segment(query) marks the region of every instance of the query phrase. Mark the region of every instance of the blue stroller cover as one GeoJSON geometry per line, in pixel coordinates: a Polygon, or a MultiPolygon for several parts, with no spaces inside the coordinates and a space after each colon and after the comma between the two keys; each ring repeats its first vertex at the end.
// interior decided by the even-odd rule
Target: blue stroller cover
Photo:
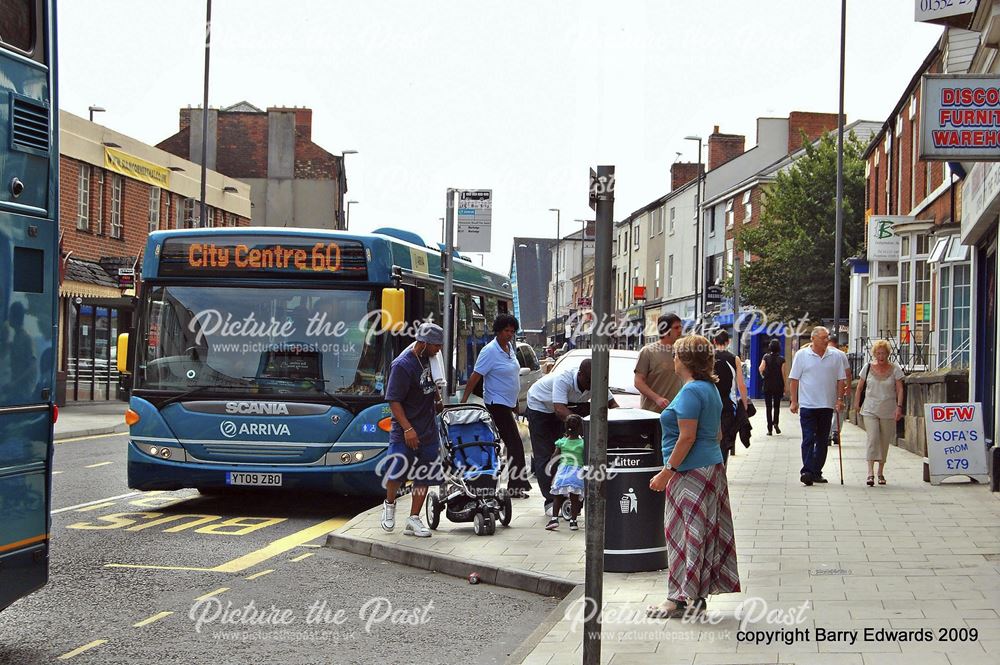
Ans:
{"type": "Polygon", "coordinates": [[[462,407],[446,408],[440,418],[442,439],[445,444],[452,467],[461,474],[465,480],[473,480],[484,475],[494,476],[500,471],[498,455],[500,436],[487,410],[479,405],[463,405],[462,407]]]}

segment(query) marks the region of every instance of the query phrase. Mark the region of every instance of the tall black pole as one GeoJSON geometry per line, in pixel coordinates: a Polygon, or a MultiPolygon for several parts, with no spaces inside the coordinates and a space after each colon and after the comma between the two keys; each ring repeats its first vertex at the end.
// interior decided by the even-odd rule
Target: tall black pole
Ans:
{"type": "Polygon", "coordinates": [[[207,0],[207,9],[205,29],[205,48],[203,94],[202,125],[201,169],[199,226],[204,227],[207,223],[206,189],[207,169],[208,123],[208,114],[209,110],[208,103],[210,62],[211,20],[211,0],[207,0]]]}
{"type": "Polygon", "coordinates": [[[443,349],[447,384],[445,402],[450,403],[451,396],[454,394],[455,368],[457,361],[455,357],[454,302],[454,291],[453,254],[455,250],[454,243],[454,198],[457,190],[449,188],[446,193],[445,240],[445,249],[441,258],[441,268],[444,278],[443,330],[445,343],[443,349]]]}
{"type": "Polygon", "coordinates": [[[841,277],[843,222],[843,154],[844,120],[845,55],[846,33],[846,16],[847,0],[842,0],[841,7],[840,71],[839,92],[837,157],[835,247],[833,334],[839,343],[841,303],[841,277]]]}
{"type": "Polygon", "coordinates": [[[596,200],[595,277],[593,302],[594,324],[591,340],[592,354],[592,403],[587,465],[591,471],[586,490],[586,540],[585,587],[586,613],[582,661],[584,665],[601,665],[601,611],[603,599],[606,489],[605,477],[608,424],[608,403],[610,328],[612,310],[612,246],[614,206],[614,166],[597,166],[596,200]]]}

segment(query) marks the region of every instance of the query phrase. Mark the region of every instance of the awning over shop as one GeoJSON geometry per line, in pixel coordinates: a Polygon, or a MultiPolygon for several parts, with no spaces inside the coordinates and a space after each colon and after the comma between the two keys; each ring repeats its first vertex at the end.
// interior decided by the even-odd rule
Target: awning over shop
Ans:
{"type": "Polygon", "coordinates": [[[122,294],[121,290],[107,286],[67,280],[60,285],[59,293],[60,297],[112,298],[120,298],[122,294]]]}

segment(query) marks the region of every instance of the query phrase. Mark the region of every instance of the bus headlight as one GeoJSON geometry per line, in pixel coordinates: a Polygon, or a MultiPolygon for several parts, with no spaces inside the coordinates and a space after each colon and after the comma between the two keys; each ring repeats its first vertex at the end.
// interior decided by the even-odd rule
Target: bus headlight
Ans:
{"type": "Polygon", "coordinates": [[[160,450],[160,457],[164,459],[169,459],[171,456],[171,452],[169,448],[165,447],[160,450]]]}
{"type": "Polygon", "coordinates": [[[149,454],[153,456],[157,456],[159,454],[159,450],[158,448],[154,446],[150,446],[148,450],[149,454]]]}
{"type": "Polygon", "coordinates": [[[340,458],[342,463],[346,464],[351,462],[351,454],[346,452],[341,454],[340,458]]]}
{"type": "Polygon", "coordinates": [[[360,451],[356,451],[354,455],[354,461],[359,462],[364,460],[364,453],[360,451]]]}

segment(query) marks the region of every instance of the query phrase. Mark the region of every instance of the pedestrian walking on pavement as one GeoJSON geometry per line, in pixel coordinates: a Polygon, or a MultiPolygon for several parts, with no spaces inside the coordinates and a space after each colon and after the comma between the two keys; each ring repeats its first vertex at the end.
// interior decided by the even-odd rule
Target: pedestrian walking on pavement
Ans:
{"type": "Polygon", "coordinates": [[[673,313],[662,314],[657,320],[658,341],[646,345],[640,350],[634,373],[634,386],[642,395],[640,406],[644,409],[660,413],[666,408],[680,390],[682,382],[674,370],[674,359],[673,344],[682,336],[683,328],[680,317],[673,313]]]}
{"type": "MultiPolygon", "coordinates": [[[[578,368],[569,368],[553,371],[535,382],[528,391],[526,413],[532,450],[532,469],[549,515],[554,500],[551,490],[554,468],[550,461],[555,450],[555,443],[563,434],[565,421],[572,413],[570,407],[587,403],[591,400],[591,374],[592,362],[589,358],[583,360],[578,368]]],[[[607,397],[609,407],[613,408],[618,406],[609,390],[607,397]]]]}
{"type": "MultiPolygon", "coordinates": [[[[716,386],[721,398],[721,439],[719,443],[722,451],[724,464],[728,463],[728,456],[734,452],[735,442],[744,421],[748,421],[747,409],[749,401],[742,370],[742,363],[739,357],[727,350],[731,339],[727,331],[723,330],[716,334],[713,341],[715,349],[714,372],[718,379],[716,386]]],[[[749,447],[749,432],[743,444],[749,447]]]]}
{"type": "Polygon", "coordinates": [[[872,347],[873,361],[862,370],[854,399],[855,410],[863,417],[867,438],[866,458],[868,467],[867,486],[873,486],[876,474],[874,467],[878,464],[877,475],[879,485],[886,485],[884,470],[889,446],[896,437],[896,423],[903,417],[904,375],[899,365],[888,360],[892,346],[885,340],[877,340],[872,347]]]}
{"type": "Polygon", "coordinates": [[[520,364],[516,358],[514,338],[519,326],[518,320],[512,315],[504,313],[497,316],[493,324],[494,339],[480,351],[462,397],[462,403],[466,403],[481,379],[483,383],[482,393],[483,401],[498,430],[506,450],[508,466],[508,489],[513,497],[523,497],[532,488],[527,476],[523,443],[515,419],[520,382],[520,364]]]}
{"type": "Polygon", "coordinates": [[[772,339],[768,346],[768,353],[764,355],[758,369],[763,381],[763,386],[768,436],[772,436],[772,430],[780,436],[779,418],[781,403],[785,390],[783,370],[785,359],[781,354],[781,343],[776,339],[772,339]]]}
{"type": "MultiPolygon", "coordinates": [[[[845,406],[848,401],[850,388],[853,380],[850,364],[850,361],[847,356],[840,348],[839,342],[835,335],[830,338],[830,344],[829,351],[837,356],[844,368],[846,378],[844,388],[842,393],[837,395],[845,406]]],[[[831,434],[831,444],[840,446],[840,438],[841,424],[846,415],[839,413],[842,409],[838,409],[838,414],[832,421],[831,434]]]]}
{"type": "Polygon", "coordinates": [[[714,349],[707,339],[697,334],[680,339],[674,346],[676,371],[684,383],[680,392],[661,415],[663,468],[650,482],[650,490],[666,492],[664,523],[668,553],[668,600],[661,605],[649,607],[646,614],[655,618],[674,618],[704,611],[708,595],[740,591],[732,516],[722,452],[717,441],[722,411],[722,401],[716,386],[714,349]]]}
{"type": "Polygon", "coordinates": [[[423,323],[418,331],[415,344],[408,347],[392,362],[387,383],[385,396],[392,413],[387,462],[385,469],[386,498],[383,507],[381,526],[385,531],[393,531],[395,524],[396,496],[403,481],[408,475],[413,481],[411,512],[405,526],[404,534],[419,537],[431,537],[431,531],[422,522],[420,516],[428,487],[442,481],[439,435],[435,417],[442,407],[442,401],[431,373],[430,359],[440,352],[444,341],[442,328],[432,323],[423,323]]]}
{"type": "Polygon", "coordinates": [[[800,472],[800,481],[806,486],[827,482],[822,473],[828,450],[834,409],[840,410],[844,405],[841,399],[846,383],[846,373],[839,357],[829,352],[829,332],[825,327],[817,326],[811,331],[811,343],[798,351],[794,357],[789,377],[791,401],[790,412],[799,415],[802,432],[801,448],[803,465],[800,472]]]}
{"type": "Polygon", "coordinates": [[[576,415],[569,415],[565,422],[565,435],[555,442],[556,452],[553,457],[558,459],[558,468],[551,487],[551,492],[554,497],[552,516],[545,528],[550,531],[558,529],[561,510],[566,498],[570,498],[571,514],[568,527],[574,531],[578,529],[577,520],[581,508],[584,491],[583,469],[584,465],[584,441],[582,437],[583,419],[576,415]]]}

